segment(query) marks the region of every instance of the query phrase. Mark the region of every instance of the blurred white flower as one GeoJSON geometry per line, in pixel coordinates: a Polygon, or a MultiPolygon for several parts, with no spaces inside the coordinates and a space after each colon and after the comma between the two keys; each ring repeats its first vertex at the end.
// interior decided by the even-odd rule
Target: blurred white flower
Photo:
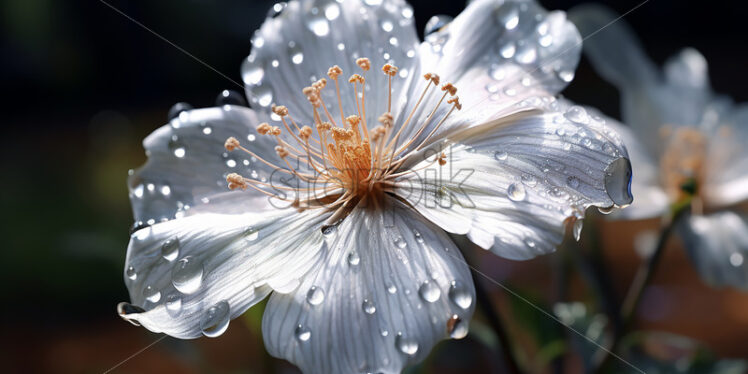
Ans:
{"type": "MultiPolygon", "coordinates": [[[[637,201],[618,215],[623,218],[636,219],[655,217],[666,212],[669,206],[684,196],[684,187],[696,190],[691,215],[682,220],[678,231],[696,267],[704,278],[714,285],[731,285],[748,290],[748,265],[744,259],[748,254],[748,214],[735,209],[735,205],[745,201],[748,193],[748,106],[734,104],[727,98],[714,94],[710,89],[706,60],[698,51],[689,48],[670,58],[661,71],[644,53],[634,35],[624,22],[615,22],[585,41],[584,48],[593,65],[604,78],[618,87],[621,93],[623,122],[631,128],[615,126],[628,147],[635,176],[631,187],[637,201]]],[[[597,31],[618,16],[599,6],[586,5],[572,10],[570,16],[584,34],[597,31]]]]}
{"type": "Polygon", "coordinates": [[[571,80],[580,54],[580,35],[562,12],[547,12],[531,1],[475,0],[454,21],[436,17],[424,42],[417,41],[412,8],[400,0],[294,1],[277,6],[253,38],[253,50],[242,66],[242,74],[253,109],[235,105],[185,111],[143,141],[149,161],[128,179],[137,227],[129,243],[125,274],[132,304],[119,304],[122,318],[179,338],[220,335],[231,320],[270,294],[263,321],[263,335],[268,351],[314,373],[395,372],[424,358],[439,339],[465,337],[476,297],[470,271],[449,234],[466,237],[476,244],[506,258],[525,259],[553,251],[563,238],[566,224],[581,219],[589,205],[609,209],[630,204],[630,165],[620,137],[582,108],[558,102],[553,96],[571,80]]]}

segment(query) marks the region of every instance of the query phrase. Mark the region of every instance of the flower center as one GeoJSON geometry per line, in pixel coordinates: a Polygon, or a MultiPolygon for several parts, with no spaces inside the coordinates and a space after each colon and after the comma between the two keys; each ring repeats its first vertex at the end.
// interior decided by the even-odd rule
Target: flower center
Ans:
{"type": "Polygon", "coordinates": [[[703,178],[703,162],[706,156],[707,139],[702,132],[692,127],[681,127],[673,130],[671,126],[664,126],[661,135],[668,138],[663,155],[660,160],[660,166],[662,183],[668,196],[674,201],[681,199],[686,193],[685,189],[692,185],[698,194],[703,178]]]}
{"type": "MultiPolygon", "coordinates": [[[[228,151],[240,149],[276,170],[292,176],[304,182],[304,187],[272,186],[268,183],[233,173],[227,176],[228,187],[233,190],[252,188],[272,197],[284,200],[291,200],[298,208],[334,208],[341,211],[378,192],[389,192],[394,186],[392,179],[417,170],[399,171],[400,167],[408,158],[424,147],[438,129],[455,110],[461,110],[459,99],[455,94],[457,90],[450,82],[439,87],[440,79],[436,74],[425,74],[426,86],[415,105],[396,131],[392,112],[392,79],[397,76],[398,68],[386,63],[381,70],[387,77],[387,87],[375,87],[386,93],[387,111],[377,117],[378,126],[369,129],[366,106],[366,74],[371,68],[370,59],[361,57],[355,61],[362,72],[349,77],[356,108],[353,113],[345,113],[342,102],[340,75],[344,72],[337,65],[328,69],[327,75],[334,82],[339,113],[339,118],[330,113],[321,93],[328,83],[324,78],[301,90],[311,105],[311,114],[314,124],[300,126],[293,118],[285,106],[273,105],[272,110],[281,120],[283,128],[263,123],[257,126],[257,132],[276,142],[275,151],[285,165],[275,165],[244,147],[233,137],[226,141],[225,146],[228,151]],[[413,117],[425,96],[431,91],[440,89],[443,94],[426,119],[419,123],[414,123],[413,117]],[[438,108],[445,103],[449,109],[418,144],[413,144],[434,120],[438,108]],[[409,127],[417,129],[411,139],[401,139],[404,130],[409,127]],[[278,190],[296,192],[283,196],[276,194],[278,190]],[[308,172],[292,167],[292,163],[306,167],[308,172]]],[[[444,166],[446,157],[442,152],[427,167],[437,163],[444,166]]]]}

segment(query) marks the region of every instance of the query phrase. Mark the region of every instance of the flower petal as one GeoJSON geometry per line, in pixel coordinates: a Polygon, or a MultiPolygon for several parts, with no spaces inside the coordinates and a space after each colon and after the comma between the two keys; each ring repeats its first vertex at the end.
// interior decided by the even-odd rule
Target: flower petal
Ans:
{"type": "Polygon", "coordinates": [[[728,206],[748,199],[748,148],[744,145],[748,144],[748,105],[743,104],[738,106],[730,112],[723,115],[714,135],[710,137],[709,147],[705,165],[706,175],[703,188],[706,204],[713,208],[728,206]]]}
{"type": "Polygon", "coordinates": [[[653,156],[660,157],[662,150],[660,129],[664,126],[701,126],[706,119],[704,114],[712,107],[720,104],[714,102],[706,80],[706,61],[696,50],[689,49],[670,59],[665,69],[665,74],[659,71],[645,55],[633,33],[617,15],[605,7],[594,5],[576,7],[570,13],[570,17],[585,35],[595,33],[584,42],[584,51],[599,74],[621,89],[623,122],[629,124],[642,142],[653,156]]]}
{"type": "Polygon", "coordinates": [[[249,213],[238,215],[204,213],[153,225],[135,232],[130,240],[125,270],[125,281],[129,291],[132,304],[121,304],[120,313],[123,318],[138,323],[155,332],[161,332],[180,338],[195,338],[203,335],[216,336],[224,330],[230,318],[235,318],[268,294],[271,289],[287,293],[298,285],[299,280],[318,259],[323,242],[319,226],[327,216],[317,211],[298,213],[291,210],[272,214],[249,213]]]}
{"type": "Polygon", "coordinates": [[[452,141],[433,151],[446,153],[446,163],[444,167],[433,166],[433,156],[414,166],[412,170],[427,169],[404,175],[398,182],[397,194],[414,206],[417,210],[449,232],[467,235],[475,243],[504,257],[515,259],[526,259],[554,250],[563,238],[565,223],[583,218],[585,209],[592,205],[604,208],[629,205],[632,200],[630,192],[631,167],[626,150],[617,134],[603,123],[601,119],[589,116],[584,108],[557,102],[552,98],[544,98],[549,108],[557,108],[557,112],[525,112],[485,125],[454,134],[452,141]],[[464,231],[464,223],[454,217],[460,214],[469,224],[468,231],[464,231]]]}
{"type": "Polygon", "coordinates": [[[306,278],[298,290],[288,295],[272,294],[263,318],[263,334],[267,350],[274,356],[287,359],[308,373],[342,373],[365,372],[398,373],[405,366],[422,360],[439,340],[449,337],[462,338],[467,332],[467,325],[473,311],[475,295],[469,269],[455,245],[443,231],[394,199],[387,199],[385,206],[357,208],[341,223],[336,233],[330,236],[326,253],[317,266],[318,272],[306,278]]]}
{"type": "MultiPolygon", "coordinates": [[[[348,81],[349,75],[363,72],[355,63],[357,58],[366,57],[371,61],[372,71],[365,75],[370,90],[366,95],[366,105],[370,118],[375,118],[386,111],[387,99],[387,79],[379,69],[384,63],[391,62],[399,66],[405,76],[411,69],[419,40],[415,31],[412,8],[401,0],[359,1],[304,0],[289,2],[276,17],[267,19],[253,39],[253,50],[242,66],[242,72],[248,95],[255,107],[269,108],[273,102],[287,106],[292,116],[307,124],[313,123],[311,107],[301,90],[319,78],[327,78],[328,68],[338,64],[345,72],[340,78],[343,106],[346,115],[356,114],[356,105],[352,88],[348,81]]],[[[339,108],[334,86],[331,80],[322,95],[334,120],[339,117],[339,108]]],[[[393,79],[393,91],[398,92],[404,83],[404,79],[393,79]]]]}
{"type": "Polygon", "coordinates": [[[277,162],[278,158],[273,150],[274,141],[260,141],[254,127],[267,119],[266,115],[241,106],[224,106],[183,112],[168,124],[158,129],[146,138],[143,143],[148,159],[146,164],[132,173],[128,179],[131,200],[137,227],[190,214],[190,210],[224,213],[254,211],[265,208],[274,210],[265,196],[253,190],[228,192],[226,177],[228,173],[235,172],[260,179],[270,179],[274,170],[252,156],[237,150],[229,154],[223,145],[229,136],[234,136],[255,153],[271,162],[277,162]]]}
{"type": "MultiPolygon", "coordinates": [[[[438,31],[426,36],[426,40],[419,49],[419,75],[426,73],[437,73],[442,81],[454,83],[463,108],[451,114],[431,139],[436,139],[459,128],[479,125],[516,111],[515,104],[533,96],[558,93],[572,80],[581,53],[581,38],[573,24],[569,22],[562,11],[547,12],[534,1],[477,0],[470,3],[466,9],[452,22],[438,31]]],[[[442,104],[434,114],[433,120],[428,120],[432,111],[441,100],[443,92],[437,89],[427,94],[414,113],[414,123],[429,123],[416,144],[420,143],[446,114],[451,106],[442,104]]],[[[415,76],[407,97],[414,99],[403,104],[398,112],[402,118],[409,115],[428,82],[415,76]]],[[[415,127],[404,131],[404,138],[412,138],[419,129],[415,127]]],[[[403,120],[395,120],[396,125],[401,124],[403,120]]]]}
{"type": "Polygon", "coordinates": [[[686,217],[678,227],[678,232],[682,235],[683,241],[694,265],[705,280],[715,286],[732,286],[748,290],[748,247],[748,217],[727,211],[717,213],[704,216],[694,216],[686,217]]]}

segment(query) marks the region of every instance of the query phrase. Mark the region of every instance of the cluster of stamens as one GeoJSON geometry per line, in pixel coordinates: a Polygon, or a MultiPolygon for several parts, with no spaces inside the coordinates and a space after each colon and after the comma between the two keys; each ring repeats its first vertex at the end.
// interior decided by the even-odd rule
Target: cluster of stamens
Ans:
{"type": "MultiPolygon", "coordinates": [[[[339,110],[339,120],[330,113],[321,93],[328,83],[324,78],[301,90],[312,107],[313,126],[299,126],[284,105],[274,105],[270,108],[280,119],[288,137],[282,138],[283,129],[263,123],[255,127],[259,135],[274,137],[277,144],[274,150],[285,165],[278,166],[266,160],[243,146],[233,137],[226,140],[225,146],[228,151],[242,150],[276,170],[298,178],[314,189],[304,197],[295,187],[272,186],[273,190],[292,190],[297,192],[293,202],[296,206],[337,208],[338,212],[376,191],[390,191],[394,185],[392,179],[418,170],[399,171],[399,167],[412,155],[426,145],[429,140],[455,109],[462,109],[456,94],[457,90],[450,82],[441,86],[442,96],[425,121],[419,124],[411,124],[414,115],[421,102],[430,90],[439,89],[440,77],[431,73],[424,75],[427,85],[411,112],[396,131],[392,112],[392,78],[397,75],[398,68],[386,63],[381,70],[387,77],[387,111],[377,117],[379,125],[370,130],[367,125],[367,118],[365,94],[366,80],[365,75],[371,68],[370,59],[360,58],[355,61],[361,70],[361,74],[353,74],[348,80],[353,89],[356,112],[348,115],[343,111],[340,76],[344,73],[337,65],[328,69],[327,75],[334,82],[339,110]],[[414,141],[424,132],[445,99],[449,109],[427,136],[415,146],[414,141]],[[407,126],[418,126],[411,139],[399,139],[407,126]],[[332,198],[324,199],[324,203],[314,204],[309,195],[318,200],[323,196],[332,198]],[[309,172],[294,168],[289,160],[300,166],[308,167],[309,172]]],[[[275,198],[290,199],[271,192],[271,184],[232,173],[227,176],[228,187],[233,190],[252,188],[275,198]]],[[[442,166],[447,162],[446,154],[440,153],[427,167],[436,163],[442,166]]]]}
{"type": "Polygon", "coordinates": [[[684,127],[673,130],[671,126],[665,126],[661,131],[661,136],[668,139],[665,150],[660,160],[661,178],[667,194],[674,200],[680,199],[684,193],[684,185],[691,182],[698,186],[703,178],[703,162],[706,156],[706,146],[707,140],[702,132],[692,127],[684,127]]]}

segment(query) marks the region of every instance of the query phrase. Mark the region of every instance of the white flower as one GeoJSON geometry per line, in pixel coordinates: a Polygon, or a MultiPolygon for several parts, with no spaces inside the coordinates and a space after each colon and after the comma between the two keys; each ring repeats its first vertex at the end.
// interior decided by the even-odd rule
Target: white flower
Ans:
{"type": "MultiPolygon", "coordinates": [[[[663,214],[670,205],[683,196],[682,184],[692,184],[696,190],[693,211],[678,228],[694,264],[705,279],[715,285],[731,285],[748,290],[748,214],[732,209],[748,197],[748,106],[734,104],[727,98],[716,95],[710,90],[706,59],[698,52],[689,48],[669,59],[661,71],[647,58],[630,30],[621,22],[616,22],[585,42],[585,51],[598,72],[621,90],[623,121],[631,126],[618,128],[630,152],[635,176],[632,186],[636,201],[630,208],[620,212],[621,217],[631,219],[649,218],[663,214]]],[[[595,31],[617,17],[606,9],[596,6],[585,6],[572,11],[570,16],[584,33],[595,31]]]]}
{"type": "Polygon", "coordinates": [[[416,37],[412,8],[399,0],[289,2],[254,35],[252,52],[241,68],[253,109],[231,106],[185,111],[144,140],[149,160],[129,181],[136,225],[128,250],[125,277],[132,303],[119,305],[122,317],[149,329],[182,338],[220,335],[233,319],[270,294],[263,321],[263,335],[268,351],[311,373],[395,372],[424,358],[439,339],[465,337],[476,297],[469,269],[449,234],[465,236],[480,246],[507,258],[524,259],[552,251],[562,239],[566,224],[582,218],[588,206],[608,208],[629,204],[630,168],[626,151],[616,134],[580,107],[567,107],[552,97],[571,80],[580,54],[580,36],[562,12],[547,12],[531,1],[474,0],[461,15],[420,43],[416,37]]]}

